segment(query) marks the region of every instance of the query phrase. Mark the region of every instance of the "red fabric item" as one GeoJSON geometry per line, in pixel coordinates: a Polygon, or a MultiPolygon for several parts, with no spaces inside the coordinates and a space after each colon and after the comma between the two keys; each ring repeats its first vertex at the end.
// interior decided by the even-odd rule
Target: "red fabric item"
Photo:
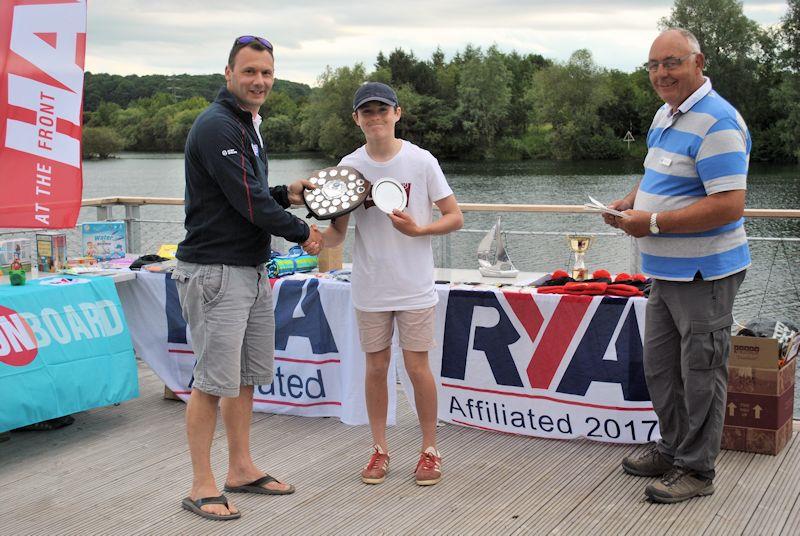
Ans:
{"type": "Polygon", "coordinates": [[[615,282],[620,281],[628,281],[632,280],[632,276],[631,275],[627,273],[621,272],[622,273],[618,273],[614,279],[615,282]]]}
{"type": "Polygon", "coordinates": [[[543,286],[537,288],[537,294],[564,294],[564,285],[560,286],[543,286]]]}
{"type": "Polygon", "coordinates": [[[606,290],[609,284],[602,282],[571,282],[564,285],[564,293],[574,295],[602,295],[606,290]]]}
{"type": "Polygon", "coordinates": [[[637,288],[631,285],[623,284],[619,283],[609,284],[606,290],[606,294],[617,296],[631,297],[636,296],[644,296],[643,292],[637,288]]]}
{"type": "Polygon", "coordinates": [[[538,287],[536,293],[543,294],[585,295],[608,295],[626,297],[644,296],[643,292],[634,286],[625,284],[617,283],[609,284],[601,282],[569,282],[562,286],[538,287]]]}
{"type": "Polygon", "coordinates": [[[555,270],[551,275],[551,279],[556,279],[569,277],[569,275],[566,271],[562,270],[555,270]]]}
{"type": "Polygon", "coordinates": [[[595,279],[610,279],[611,275],[609,271],[604,269],[597,269],[599,270],[595,270],[592,274],[592,278],[595,279]]]}

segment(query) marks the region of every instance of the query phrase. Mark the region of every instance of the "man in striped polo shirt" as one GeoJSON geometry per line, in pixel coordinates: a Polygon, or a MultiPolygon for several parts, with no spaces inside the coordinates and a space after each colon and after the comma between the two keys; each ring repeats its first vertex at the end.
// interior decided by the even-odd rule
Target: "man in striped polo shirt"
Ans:
{"type": "Polygon", "coordinates": [[[672,503],[713,493],[714,464],[720,448],[727,388],[727,369],[733,301],[750,262],[743,217],[751,140],[746,125],[737,110],[712,89],[711,81],[702,74],[705,60],[696,38],[687,30],[671,29],[660,34],[651,46],[647,67],[653,88],[666,103],[657,111],[648,134],[644,176],[634,190],[610,206],[626,213],[626,218],[603,215],[606,222],[635,237],[642,255],[642,270],[654,280],[646,311],[644,350],[645,375],[663,438],[643,453],[623,459],[622,467],[628,474],[662,478],[644,489],[652,501],[672,503]]]}

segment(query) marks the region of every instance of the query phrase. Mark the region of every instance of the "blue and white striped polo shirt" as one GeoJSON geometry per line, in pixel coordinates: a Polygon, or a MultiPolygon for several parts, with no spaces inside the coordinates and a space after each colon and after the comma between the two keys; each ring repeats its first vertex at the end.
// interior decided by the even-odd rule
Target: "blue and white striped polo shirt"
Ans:
{"type": "MultiPolygon", "coordinates": [[[[712,90],[710,80],[706,78],[705,83],[682,104],[674,114],[667,103],[658,110],[648,133],[648,153],[644,163],[645,172],[639,186],[634,205],[634,209],[652,212],[661,212],[683,208],[706,196],[724,191],[745,189],[751,143],[750,135],[743,119],[734,107],[712,90]]],[[[744,226],[744,217],[736,221],[708,231],[697,233],[666,233],[638,238],[637,242],[642,256],[642,271],[651,278],[679,281],[692,281],[699,270],[704,280],[719,279],[746,269],[751,261],[744,226]]]]}

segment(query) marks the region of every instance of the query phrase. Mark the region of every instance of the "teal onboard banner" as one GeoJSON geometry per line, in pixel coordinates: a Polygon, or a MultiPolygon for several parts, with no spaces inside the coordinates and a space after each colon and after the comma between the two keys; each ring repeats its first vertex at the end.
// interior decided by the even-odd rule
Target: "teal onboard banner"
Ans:
{"type": "Polygon", "coordinates": [[[64,277],[59,276],[30,281],[24,286],[0,285],[0,432],[49,419],[119,402],[138,396],[137,369],[129,331],[114,283],[110,278],[64,277]]]}

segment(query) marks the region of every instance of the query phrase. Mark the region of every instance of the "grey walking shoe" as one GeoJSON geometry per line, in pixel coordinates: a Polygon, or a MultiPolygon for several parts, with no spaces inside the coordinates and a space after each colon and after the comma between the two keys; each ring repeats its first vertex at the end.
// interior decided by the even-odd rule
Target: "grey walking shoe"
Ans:
{"type": "Polygon", "coordinates": [[[637,476],[648,477],[656,477],[664,475],[672,469],[672,463],[667,460],[658,450],[654,442],[646,451],[635,456],[629,456],[624,458],[621,464],[624,471],[629,474],[637,476]]]}
{"type": "Polygon", "coordinates": [[[679,467],[675,467],[658,481],[646,487],[645,493],[651,501],[662,503],[674,503],[683,501],[694,497],[710,495],[714,493],[715,489],[712,480],[702,478],[696,475],[693,471],[679,467]]]}

